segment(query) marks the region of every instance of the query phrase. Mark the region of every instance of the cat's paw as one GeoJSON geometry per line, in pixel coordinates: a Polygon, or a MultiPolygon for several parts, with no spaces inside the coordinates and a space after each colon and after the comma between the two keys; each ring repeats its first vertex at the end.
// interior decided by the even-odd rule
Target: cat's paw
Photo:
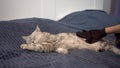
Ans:
{"type": "Polygon", "coordinates": [[[60,53],[67,54],[69,53],[67,49],[62,48],[58,48],[57,47],[56,52],[60,53]]]}
{"type": "Polygon", "coordinates": [[[20,48],[25,49],[27,48],[27,44],[22,44],[21,43],[20,48]]]}

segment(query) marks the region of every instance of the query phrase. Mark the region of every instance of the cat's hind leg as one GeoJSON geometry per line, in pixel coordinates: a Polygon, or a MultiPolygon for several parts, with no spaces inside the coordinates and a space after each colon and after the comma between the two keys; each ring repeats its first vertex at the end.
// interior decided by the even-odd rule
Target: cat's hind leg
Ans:
{"type": "Polygon", "coordinates": [[[112,45],[108,45],[110,46],[106,46],[105,49],[113,52],[118,55],[120,55],[120,49],[112,45]]]}

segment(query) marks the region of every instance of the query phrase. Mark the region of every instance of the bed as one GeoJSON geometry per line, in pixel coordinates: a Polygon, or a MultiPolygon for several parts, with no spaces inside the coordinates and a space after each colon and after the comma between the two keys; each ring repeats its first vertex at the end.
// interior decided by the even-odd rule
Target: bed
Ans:
{"type": "MultiPolygon", "coordinates": [[[[80,11],[69,14],[63,18],[58,21],[54,21],[49,19],[39,18],[29,18],[13,20],[5,21],[0,21],[0,68],[120,68],[120,56],[113,53],[109,51],[102,52],[100,53],[88,50],[72,50],[70,54],[67,55],[55,53],[56,52],[48,53],[43,53],[30,51],[26,50],[22,50],[20,47],[21,44],[26,42],[20,37],[24,35],[29,35],[35,28],[37,24],[41,29],[43,31],[45,31],[56,34],[56,33],[67,32],[74,32],[83,30],[100,29],[109,26],[120,24],[120,20],[110,15],[103,11],[99,10],[86,10],[84,11],[80,11]]],[[[109,35],[104,39],[112,40],[113,41],[115,39],[113,35],[109,35]]]]}

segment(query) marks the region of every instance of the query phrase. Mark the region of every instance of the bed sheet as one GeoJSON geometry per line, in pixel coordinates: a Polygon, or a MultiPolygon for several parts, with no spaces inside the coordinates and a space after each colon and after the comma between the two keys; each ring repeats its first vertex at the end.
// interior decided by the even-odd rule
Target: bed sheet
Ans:
{"type": "MultiPolygon", "coordinates": [[[[102,29],[106,27],[113,26],[119,24],[120,24],[120,19],[114,16],[109,14],[102,10],[85,10],[83,11],[79,11],[71,13],[67,15],[63,18],[59,20],[60,23],[66,25],[68,27],[69,27],[79,30],[77,31],[86,30],[101,29],[102,29]]],[[[114,43],[115,38],[113,34],[109,34],[111,35],[108,35],[104,38],[114,43]]]]}
{"type": "Polygon", "coordinates": [[[51,20],[47,19],[35,18],[29,18],[25,19],[21,19],[8,21],[0,21],[0,68],[120,68],[120,56],[108,51],[99,53],[93,51],[87,50],[75,50],[71,51],[71,53],[67,55],[55,53],[42,53],[30,51],[20,49],[20,45],[25,42],[21,37],[21,36],[25,35],[29,35],[35,28],[37,24],[40,27],[42,31],[45,31],[53,33],[70,32],[75,32],[79,30],[81,30],[73,27],[69,27],[61,23],[51,20]]]}

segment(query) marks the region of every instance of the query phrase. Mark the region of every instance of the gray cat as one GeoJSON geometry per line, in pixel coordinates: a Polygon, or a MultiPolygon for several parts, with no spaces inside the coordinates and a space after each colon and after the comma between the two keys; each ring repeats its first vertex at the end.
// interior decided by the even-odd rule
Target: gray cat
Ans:
{"type": "Polygon", "coordinates": [[[53,34],[46,32],[41,32],[40,28],[37,26],[34,32],[33,31],[30,35],[26,36],[22,36],[22,37],[26,42],[26,44],[21,44],[20,48],[21,47],[23,49],[31,50],[35,51],[44,52],[50,52],[54,51],[59,53],[68,54],[69,52],[69,50],[76,49],[87,49],[92,50],[97,52],[109,50],[115,53],[116,54],[120,55],[120,50],[113,45],[109,42],[105,40],[101,40],[97,42],[92,44],[86,43],[84,38],[77,37],[75,33],[63,33],[53,34]]]}

